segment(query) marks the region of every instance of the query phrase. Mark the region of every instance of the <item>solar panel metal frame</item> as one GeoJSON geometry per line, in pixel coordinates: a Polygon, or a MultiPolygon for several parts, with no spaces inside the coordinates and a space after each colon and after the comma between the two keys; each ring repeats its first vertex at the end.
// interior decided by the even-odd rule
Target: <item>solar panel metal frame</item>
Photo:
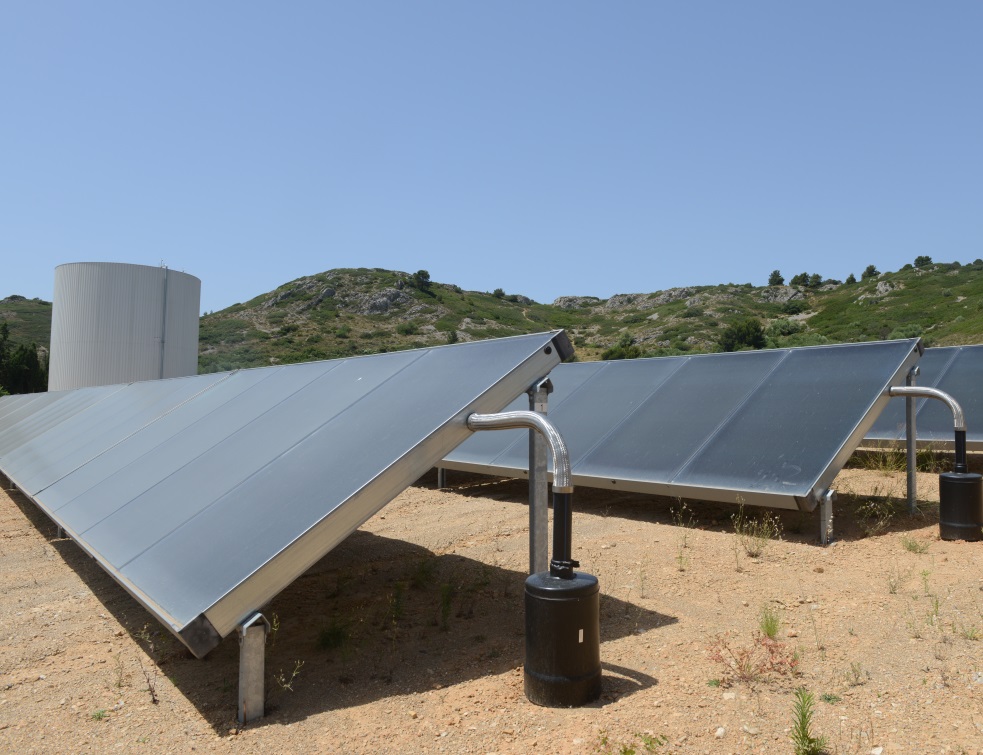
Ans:
{"type": "MultiPolygon", "coordinates": [[[[918,361],[922,348],[919,339],[909,340],[745,352],[559,365],[550,376],[555,390],[550,399],[548,416],[570,446],[574,485],[650,494],[812,511],[888,401],[887,387],[903,384],[909,369],[918,361]],[[679,472],[698,472],[712,462],[714,443],[737,432],[733,420],[752,405],[763,405],[770,379],[796,362],[830,362],[840,385],[848,388],[861,351],[875,351],[885,359],[877,367],[878,376],[867,379],[866,393],[853,399],[857,408],[837,437],[827,443],[816,474],[784,493],[738,480],[733,485],[719,479],[716,484],[693,484],[698,475],[679,472]],[[731,382],[736,367],[753,359],[760,362],[762,377],[756,384],[752,374],[747,375],[748,389],[717,415],[703,418],[710,432],[696,433],[675,473],[659,477],[648,467],[638,464],[629,475],[607,475],[592,462],[596,455],[616,455],[625,425],[649,405],[654,408],[669,385],[696,378],[711,386],[715,368],[731,382]],[[703,377],[686,367],[701,364],[703,377]],[[577,430],[575,417],[587,417],[577,430]],[[600,380],[606,372],[612,379],[600,380]],[[653,373],[646,382],[645,371],[653,373]]],[[[516,477],[528,474],[528,464],[521,460],[518,432],[507,438],[475,435],[440,462],[447,469],[516,477]]],[[[811,376],[811,408],[820,412],[832,398],[824,388],[821,377],[811,376]]],[[[677,403],[663,401],[664,412],[681,417],[701,409],[682,399],[677,403]]],[[[665,428],[654,426],[640,429],[635,438],[653,437],[662,429],[674,434],[684,423],[680,421],[665,428]]],[[[786,403],[797,399],[793,384],[785,394],[786,403]]],[[[794,436],[799,445],[813,442],[801,432],[794,436]]],[[[712,391],[704,391],[704,402],[713,403],[712,391]]],[[[508,409],[521,409],[522,399],[517,399],[508,409]]],[[[630,446],[622,456],[640,455],[630,446]]],[[[708,480],[717,473],[706,469],[703,476],[708,480]]],[[[724,388],[729,383],[715,379],[724,388]]],[[[741,439],[732,437],[735,446],[741,439]]]]}
{"type": "MultiPolygon", "coordinates": [[[[966,345],[962,346],[927,348],[918,364],[919,374],[916,379],[916,386],[940,389],[955,398],[964,411],[967,432],[966,445],[968,450],[983,452],[983,345],[966,345]]],[[[939,401],[921,398],[916,400],[916,445],[922,448],[954,449],[954,426],[952,413],[939,401]]],[[[905,398],[894,398],[878,418],[864,439],[864,445],[885,448],[903,448],[906,444],[905,398]]]]}
{"type": "MultiPolygon", "coordinates": [[[[468,436],[467,415],[497,411],[573,353],[563,330],[547,333],[321,362],[47,394],[30,400],[12,396],[0,400],[0,438],[18,438],[0,459],[0,470],[197,656],[206,655],[218,642],[468,436]],[[255,445],[249,434],[262,428],[287,427],[301,438],[286,435],[276,450],[265,437],[253,456],[270,455],[265,466],[252,470],[226,465],[212,471],[211,462],[255,445]],[[188,597],[188,574],[210,558],[231,575],[227,587],[216,588],[217,599],[188,597]],[[370,453],[388,455],[382,469],[358,469],[363,452],[347,434],[331,435],[345,428],[377,433],[370,453]],[[261,384],[279,379],[296,389],[280,402],[269,396],[256,417],[242,415],[263,393],[261,384]],[[303,487],[319,479],[351,492],[341,499],[290,508],[289,502],[328,494],[303,487]],[[322,419],[304,401],[318,396],[325,407],[334,402],[335,414],[322,419]],[[218,484],[206,497],[201,489],[217,474],[235,482],[224,493],[218,484]],[[255,556],[260,538],[289,538],[282,548],[276,540],[262,559],[255,556]],[[354,463],[333,462],[319,454],[327,447],[355,459],[354,463]],[[172,529],[149,533],[135,525],[154,521],[167,523],[172,529]],[[192,514],[185,520],[170,509],[152,507],[158,498],[192,514]],[[285,536],[282,531],[307,516],[313,523],[285,536]],[[221,424],[235,415],[242,424],[225,436],[221,424]],[[284,494],[284,505],[271,509],[269,491],[284,494]],[[185,554],[169,554],[163,546],[172,537],[185,554]],[[202,502],[189,504],[171,493],[182,491],[202,502]],[[209,449],[195,456],[194,439],[209,449]],[[231,549],[220,546],[236,536],[231,549]]],[[[194,588],[208,595],[201,582],[225,577],[199,572],[194,588]]]]}

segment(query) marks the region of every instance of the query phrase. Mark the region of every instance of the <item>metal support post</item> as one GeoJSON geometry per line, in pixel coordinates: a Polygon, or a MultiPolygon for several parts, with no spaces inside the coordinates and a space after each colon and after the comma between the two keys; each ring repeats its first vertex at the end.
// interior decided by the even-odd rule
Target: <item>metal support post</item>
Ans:
{"type": "MultiPolygon", "coordinates": [[[[529,542],[530,574],[547,571],[549,566],[548,543],[548,476],[547,441],[537,430],[529,429],[529,542]]],[[[546,416],[548,409],[548,397],[553,389],[551,381],[547,378],[532,386],[528,391],[530,411],[546,416]]]]}
{"type": "Polygon", "coordinates": [[[447,487],[446,474],[446,468],[442,467],[437,467],[437,485],[438,489],[444,489],[447,487]]]}
{"type": "Polygon", "coordinates": [[[263,717],[265,713],[265,691],[264,686],[265,664],[265,643],[271,627],[268,621],[262,614],[257,612],[237,627],[240,649],[238,705],[238,721],[241,725],[263,717]]]}
{"type": "Polygon", "coordinates": [[[831,489],[826,491],[820,500],[819,513],[819,518],[820,530],[819,537],[821,545],[826,546],[832,541],[833,529],[833,504],[836,500],[836,492],[831,489]]]}
{"type": "MultiPolygon", "coordinates": [[[[907,497],[909,514],[914,514],[917,509],[917,462],[916,439],[916,400],[914,396],[906,396],[906,441],[907,463],[907,497]]],[[[906,386],[913,388],[916,384],[916,378],[920,373],[919,366],[913,366],[906,377],[906,386]]]]}

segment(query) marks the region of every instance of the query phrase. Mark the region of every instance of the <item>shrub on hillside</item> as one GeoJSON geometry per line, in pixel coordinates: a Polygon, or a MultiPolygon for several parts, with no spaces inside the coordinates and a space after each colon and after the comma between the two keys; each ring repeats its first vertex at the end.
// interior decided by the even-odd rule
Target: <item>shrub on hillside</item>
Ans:
{"type": "Polygon", "coordinates": [[[602,356],[602,360],[609,360],[632,359],[641,357],[642,353],[640,348],[636,345],[633,337],[627,333],[623,333],[617,344],[603,352],[602,356]]]}
{"type": "Polygon", "coordinates": [[[754,318],[744,318],[728,326],[721,335],[719,345],[722,351],[731,352],[746,349],[760,349],[766,346],[766,337],[760,321],[754,318]]]}

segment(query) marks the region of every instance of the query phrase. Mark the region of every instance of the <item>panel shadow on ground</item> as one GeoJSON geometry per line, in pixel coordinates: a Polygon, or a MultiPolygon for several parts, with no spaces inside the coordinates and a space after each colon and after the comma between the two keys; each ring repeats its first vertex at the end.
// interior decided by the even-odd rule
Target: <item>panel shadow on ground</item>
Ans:
{"type": "MultiPolygon", "coordinates": [[[[555,392],[550,396],[548,416],[569,445],[575,485],[810,511],[888,402],[887,387],[901,384],[923,350],[918,339],[896,341],[561,365],[550,376],[555,392]]],[[[441,465],[449,469],[517,476],[528,474],[528,458],[523,431],[471,438],[445,457],[441,465]]],[[[509,409],[528,408],[528,399],[522,396],[509,409]]]]}
{"type": "MultiPolygon", "coordinates": [[[[382,535],[372,531],[413,513],[413,503],[398,504],[350,536],[276,596],[265,609],[278,628],[266,646],[266,665],[270,675],[267,725],[279,725],[331,710],[353,709],[376,700],[427,693],[482,678],[510,673],[523,663],[523,585],[527,573],[514,568],[523,558],[510,558],[511,565],[498,564],[494,548],[471,554],[436,551],[420,542],[382,535]],[[299,660],[302,664],[297,681],[289,679],[299,660]],[[277,680],[294,684],[289,691],[277,680]]],[[[219,734],[226,734],[236,712],[230,697],[240,667],[236,643],[227,641],[210,654],[207,663],[198,662],[135,601],[71,541],[57,538],[53,524],[23,496],[15,495],[14,501],[60,556],[176,688],[189,699],[219,734]]],[[[605,594],[602,600],[603,643],[675,624],[677,619],[641,604],[605,594]]],[[[512,529],[507,549],[524,553],[524,535],[515,528],[515,507],[486,500],[455,509],[463,526],[512,529]]],[[[606,688],[629,692],[644,681],[640,672],[625,670],[635,683],[606,678],[606,688]]],[[[441,512],[430,510],[422,517],[431,522],[442,521],[441,512]]]]}

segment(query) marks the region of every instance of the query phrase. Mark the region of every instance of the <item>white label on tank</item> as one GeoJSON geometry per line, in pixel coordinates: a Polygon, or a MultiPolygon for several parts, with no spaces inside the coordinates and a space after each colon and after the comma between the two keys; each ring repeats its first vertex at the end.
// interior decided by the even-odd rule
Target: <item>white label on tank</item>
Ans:
{"type": "Polygon", "coordinates": [[[580,628],[579,633],[579,643],[582,644],[584,640],[584,630],[580,628]]]}

